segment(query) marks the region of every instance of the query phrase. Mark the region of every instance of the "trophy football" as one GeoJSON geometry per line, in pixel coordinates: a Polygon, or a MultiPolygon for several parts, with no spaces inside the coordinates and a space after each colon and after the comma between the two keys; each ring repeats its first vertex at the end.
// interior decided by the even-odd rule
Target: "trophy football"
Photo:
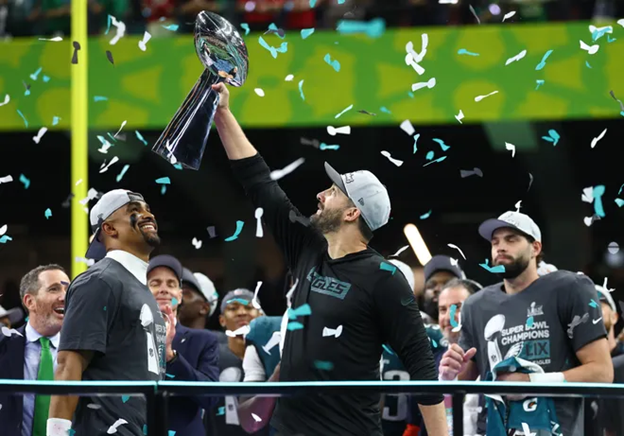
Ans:
{"type": "Polygon", "coordinates": [[[180,163],[182,167],[195,170],[199,169],[219,99],[219,94],[212,89],[212,85],[222,82],[232,86],[242,86],[246,79],[248,70],[248,53],[245,43],[236,28],[228,21],[219,15],[211,12],[203,11],[198,14],[195,22],[194,41],[196,52],[205,69],[161,135],[151,150],[174,164],[180,163]]]}

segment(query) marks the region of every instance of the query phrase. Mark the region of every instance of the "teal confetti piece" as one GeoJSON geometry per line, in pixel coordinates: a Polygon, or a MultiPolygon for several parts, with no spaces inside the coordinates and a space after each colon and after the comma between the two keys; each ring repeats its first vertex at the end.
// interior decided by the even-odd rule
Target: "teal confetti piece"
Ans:
{"type": "Polygon", "coordinates": [[[182,164],[180,163],[176,163],[176,164],[172,166],[177,170],[183,170],[182,164]]]}
{"type": "Polygon", "coordinates": [[[586,67],[591,69],[592,68],[588,61],[587,60],[585,64],[586,66],[586,67]]]}
{"type": "Polygon", "coordinates": [[[322,143],[319,145],[319,149],[322,150],[337,150],[341,147],[338,145],[327,145],[326,143],[322,143]]]}
{"type": "Polygon", "coordinates": [[[413,138],[414,138],[413,151],[413,153],[414,155],[417,151],[417,143],[420,136],[420,134],[415,134],[413,138]]]}
{"type": "Polygon", "coordinates": [[[271,46],[266,42],[262,36],[259,37],[259,42],[261,46],[270,52],[273,58],[277,58],[277,54],[280,53],[286,53],[287,51],[288,43],[286,42],[281,43],[280,47],[278,48],[271,46]]]}
{"type": "Polygon", "coordinates": [[[243,228],[245,222],[238,220],[236,222],[236,229],[235,234],[225,239],[226,242],[230,242],[236,240],[240,234],[243,228]]]}
{"type": "Polygon", "coordinates": [[[23,120],[26,127],[28,127],[28,122],[22,112],[18,109],[17,112],[19,115],[23,120]]]}
{"type": "Polygon", "coordinates": [[[122,169],[120,173],[117,175],[116,180],[118,184],[122,179],[128,170],[130,166],[129,164],[126,164],[122,169]]]}
{"type": "Polygon", "coordinates": [[[624,117],[624,110],[620,112],[620,115],[624,117]]]}
{"type": "Polygon", "coordinates": [[[166,373],[166,377],[169,378],[173,379],[174,377],[175,379],[175,375],[170,374],[166,373]]]}
{"type": "Polygon", "coordinates": [[[530,328],[531,327],[533,326],[534,322],[534,318],[535,317],[531,316],[527,318],[526,322],[526,326],[530,328]]]}
{"type": "Polygon", "coordinates": [[[314,8],[316,4],[316,0],[309,0],[309,4],[310,8],[314,8]]]}
{"type": "Polygon", "coordinates": [[[444,141],[442,139],[434,138],[433,137],[433,141],[438,143],[443,151],[448,151],[446,150],[450,149],[450,146],[446,145],[444,141]]]}
{"type": "Polygon", "coordinates": [[[219,407],[217,411],[216,416],[220,416],[225,415],[225,407],[219,407]]]}
{"type": "Polygon", "coordinates": [[[615,202],[618,206],[618,207],[622,207],[624,204],[624,200],[619,198],[617,198],[616,197],[615,202]]]}
{"type": "Polygon", "coordinates": [[[310,304],[306,303],[302,305],[295,309],[291,308],[289,308],[287,312],[288,314],[288,318],[291,320],[296,320],[297,317],[302,316],[308,316],[312,314],[311,309],[310,304]]]}
{"type": "Polygon", "coordinates": [[[425,219],[429,218],[432,212],[432,210],[429,210],[429,211],[422,215],[420,217],[421,220],[425,220],[425,219]]]}
{"type": "Polygon", "coordinates": [[[608,35],[607,34],[607,39],[608,43],[612,43],[612,42],[616,41],[616,38],[612,38],[608,35]]]}
{"type": "Polygon", "coordinates": [[[557,145],[560,138],[560,136],[556,130],[552,129],[547,132],[554,141],[554,145],[557,145]]]}
{"type": "Polygon", "coordinates": [[[148,143],[144,138],[141,133],[137,130],[136,132],[135,130],[135,134],[139,141],[141,141],[146,147],[148,144],[148,143]]]}
{"type": "Polygon", "coordinates": [[[9,241],[12,241],[12,239],[11,237],[7,235],[4,235],[0,237],[0,243],[4,244],[9,241]]]}
{"type": "Polygon", "coordinates": [[[30,78],[34,81],[36,81],[38,79],[38,75],[41,73],[42,69],[42,67],[40,67],[34,72],[36,73],[30,74],[30,78]]]}
{"type": "Polygon", "coordinates": [[[302,329],[304,328],[303,324],[302,324],[298,322],[289,322],[287,325],[287,329],[291,331],[302,329]]]}
{"type": "Polygon", "coordinates": [[[439,158],[425,164],[425,165],[422,166],[425,167],[432,164],[437,163],[439,163],[443,161],[447,158],[447,156],[443,156],[439,158]]]}
{"type": "Polygon", "coordinates": [[[386,26],[385,20],[382,18],[376,18],[368,22],[352,20],[339,20],[336,29],[340,34],[349,34],[364,33],[371,38],[379,38],[385,32],[386,26]]]}
{"type": "Polygon", "coordinates": [[[593,192],[594,202],[593,200],[595,214],[603,219],[605,216],[605,214],[603,206],[602,197],[605,192],[605,185],[598,185],[593,188],[593,192]]]}
{"type": "MultiPolygon", "coordinates": [[[[285,37],[285,33],[283,36],[279,34],[279,30],[281,30],[274,24],[276,23],[271,23],[268,27],[268,29],[274,31],[274,34],[283,40],[285,37]]],[[[282,31],[283,33],[283,30],[282,31]]]]}
{"type": "Polygon", "coordinates": [[[548,136],[544,136],[541,138],[549,142],[554,142],[554,139],[548,136]]]}
{"type": "Polygon", "coordinates": [[[234,303],[238,303],[246,306],[247,305],[249,304],[249,300],[244,299],[240,298],[235,298],[226,301],[226,305],[234,303]]]}
{"type": "Polygon", "coordinates": [[[148,435],[147,429],[147,425],[145,423],[143,426],[143,434],[146,436],[148,435]]]}
{"type": "Polygon", "coordinates": [[[438,346],[437,341],[436,343],[435,339],[429,337],[431,344],[433,348],[437,348],[438,346]]]}
{"type": "Polygon", "coordinates": [[[167,185],[162,185],[161,188],[161,195],[164,195],[166,193],[167,189],[167,185]]]}
{"type": "Polygon", "coordinates": [[[535,89],[536,90],[538,90],[540,86],[544,84],[545,83],[544,80],[537,79],[539,80],[536,80],[537,85],[535,89]]]}
{"type": "Polygon", "coordinates": [[[385,344],[382,344],[382,348],[388,353],[392,355],[396,355],[396,354],[390,347],[385,344]]]}
{"type": "Polygon", "coordinates": [[[104,305],[103,310],[106,311],[107,309],[106,305],[105,307],[104,305]]]}
{"type": "Polygon", "coordinates": [[[611,26],[605,26],[604,28],[600,29],[596,29],[596,30],[592,32],[592,42],[594,42],[601,38],[603,36],[608,33],[613,32],[613,27],[611,26]]]}
{"type": "Polygon", "coordinates": [[[391,272],[392,275],[394,275],[397,269],[395,265],[385,262],[381,262],[380,265],[380,270],[391,272]]]}
{"type": "Polygon", "coordinates": [[[241,23],[240,26],[244,31],[245,29],[245,36],[246,36],[250,33],[250,29],[248,24],[246,23],[241,23]]]}
{"type": "Polygon", "coordinates": [[[30,181],[25,175],[21,174],[20,173],[19,180],[22,184],[23,183],[25,189],[28,189],[31,183],[30,181]]]}
{"type": "Polygon", "coordinates": [[[179,304],[179,300],[177,298],[173,297],[172,300],[172,306],[174,307],[178,305],[179,304]]]}
{"type": "Polygon", "coordinates": [[[340,4],[344,4],[345,2],[345,0],[337,0],[337,2],[340,6],[340,4]]]}
{"type": "Polygon", "coordinates": [[[168,25],[163,25],[164,28],[171,31],[177,31],[179,27],[179,25],[175,24],[172,24],[168,25]]]}
{"type": "Polygon", "coordinates": [[[177,431],[172,430],[168,430],[168,436],[175,436],[176,432],[177,431]]]}
{"type": "Polygon", "coordinates": [[[414,96],[414,93],[410,91],[408,91],[408,96],[412,98],[413,100],[414,96]]]}
{"type": "Polygon", "coordinates": [[[434,158],[435,154],[433,151],[429,151],[426,156],[426,160],[430,161],[434,158]]]}
{"type": "Polygon", "coordinates": [[[61,118],[56,116],[53,117],[52,125],[54,126],[58,124],[61,118]]]}
{"type": "Polygon", "coordinates": [[[303,86],[304,80],[301,80],[298,85],[299,90],[301,98],[305,101],[305,98],[303,90],[303,86]]]}
{"type": "Polygon", "coordinates": [[[117,141],[115,137],[109,132],[107,132],[108,137],[112,139],[110,140],[114,142],[113,143],[117,141]]]}
{"type": "Polygon", "coordinates": [[[459,49],[457,53],[459,55],[480,56],[478,53],[476,53],[470,52],[465,49],[461,48],[463,49],[459,49]]]}
{"type": "Polygon", "coordinates": [[[324,57],[324,61],[329,65],[337,72],[339,72],[341,68],[340,62],[336,60],[332,60],[330,55],[328,52],[324,57]]]}
{"type": "Polygon", "coordinates": [[[553,52],[553,50],[548,50],[545,54],[540,62],[536,67],[535,70],[538,71],[544,68],[546,64],[546,61],[548,58],[553,52]]]}
{"type": "Polygon", "coordinates": [[[168,185],[171,184],[170,178],[168,177],[161,177],[163,178],[156,179],[155,183],[156,182],[158,184],[164,184],[168,185]]]}
{"type": "Polygon", "coordinates": [[[334,367],[334,366],[332,362],[326,361],[315,360],[314,363],[315,368],[320,369],[318,370],[331,371],[334,367]]]}
{"type": "Polygon", "coordinates": [[[74,436],[76,432],[75,430],[70,428],[68,432],[68,436],[74,436]]]}
{"type": "Polygon", "coordinates": [[[105,36],[106,35],[109,33],[111,24],[112,22],[112,16],[110,15],[108,15],[107,24],[107,28],[105,32],[105,36]]]}
{"type": "Polygon", "coordinates": [[[121,398],[123,403],[126,403],[130,398],[130,396],[128,395],[122,395],[121,398]]]}
{"type": "Polygon", "coordinates": [[[387,114],[391,114],[393,113],[384,106],[382,106],[381,108],[380,106],[380,111],[387,114]]]}
{"type": "Polygon", "coordinates": [[[50,208],[47,208],[44,213],[45,218],[48,219],[51,217],[52,217],[52,212],[50,208]]]}
{"type": "Polygon", "coordinates": [[[457,305],[454,304],[450,306],[450,321],[451,325],[453,328],[458,327],[459,324],[457,323],[456,319],[457,305]]]}
{"type": "Polygon", "coordinates": [[[26,89],[24,94],[25,96],[29,96],[31,93],[30,89],[26,89]]]}
{"type": "Polygon", "coordinates": [[[46,75],[43,76],[43,80],[46,84],[47,83],[50,81],[50,77],[46,75]]]}
{"type": "Polygon", "coordinates": [[[108,99],[107,97],[103,96],[94,96],[94,102],[107,101],[108,99]]]}
{"type": "Polygon", "coordinates": [[[598,308],[599,306],[597,302],[592,299],[591,298],[589,305],[590,307],[594,308],[598,308]]]}
{"type": "Polygon", "coordinates": [[[487,259],[486,258],[485,263],[479,264],[481,267],[492,273],[504,273],[505,271],[505,266],[503,265],[499,265],[494,267],[490,267],[489,264],[489,260],[487,259]]]}
{"type": "Polygon", "coordinates": [[[308,38],[311,35],[316,31],[314,30],[316,29],[312,28],[301,29],[301,38],[304,39],[308,38]]]}

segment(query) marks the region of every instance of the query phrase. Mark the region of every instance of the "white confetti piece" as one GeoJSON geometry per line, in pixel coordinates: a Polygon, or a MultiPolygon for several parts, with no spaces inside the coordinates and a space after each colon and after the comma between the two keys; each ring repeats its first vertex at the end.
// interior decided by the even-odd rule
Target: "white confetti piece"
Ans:
{"type": "Polygon", "coordinates": [[[593,149],[596,145],[605,135],[607,131],[606,127],[599,136],[592,139],[591,144],[591,148],[593,149]]]}
{"type": "Polygon", "coordinates": [[[592,186],[583,189],[581,200],[584,202],[589,203],[593,203],[594,199],[593,192],[594,190],[592,186]]]}
{"type": "Polygon", "coordinates": [[[59,36],[57,36],[57,37],[49,38],[39,38],[40,41],[59,42],[63,40],[63,38],[59,36]]]}
{"type": "Polygon", "coordinates": [[[412,66],[413,68],[417,73],[417,74],[422,75],[425,73],[425,69],[422,67],[414,60],[412,55],[408,53],[405,57],[405,61],[408,66],[412,66]]]}
{"type": "Polygon", "coordinates": [[[402,166],[403,162],[403,161],[396,159],[392,158],[391,154],[387,151],[383,150],[382,149],[381,154],[384,156],[391,162],[398,167],[402,166]]]}
{"type": "Polygon", "coordinates": [[[293,81],[294,77],[294,75],[290,74],[286,76],[284,80],[288,82],[293,81]]]}
{"type": "Polygon", "coordinates": [[[590,217],[584,217],[583,221],[586,226],[589,227],[593,224],[594,220],[594,217],[592,216],[588,216],[590,217]]]}
{"type": "Polygon", "coordinates": [[[460,332],[462,327],[461,318],[461,312],[458,312],[457,315],[458,321],[457,319],[457,324],[456,326],[452,328],[452,332],[460,332]]]}
{"type": "Polygon", "coordinates": [[[151,39],[151,35],[149,32],[145,31],[144,34],[143,39],[138,42],[138,46],[140,49],[141,50],[145,52],[147,47],[146,46],[147,42],[151,39]]]}
{"type": "Polygon", "coordinates": [[[119,129],[115,135],[113,135],[114,138],[118,138],[117,137],[124,127],[126,125],[127,121],[128,120],[124,120],[121,125],[119,129]]]}
{"type": "Polygon", "coordinates": [[[508,58],[505,64],[506,66],[514,62],[518,61],[522,59],[526,56],[527,52],[527,50],[522,50],[520,53],[515,56],[508,58]]]}
{"type": "Polygon", "coordinates": [[[461,124],[463,124],[462,121],[463,118],[464,120],[464,115],[462,110],[460,108],[459,113],[459,114],[455,116],[456,120],[461,124]]]}
{"type": "Polygon", "coordinates": [[[339,338],[343,331],[343,327],[344,326],[340,325],[335,329],[329,328],[328,327],[324,327],[322,335],[324,337],[328,337],[332,336],[336,338],[339,338]]]}
{"type": "Polygon", "coordinates": [[[75,184],[75,186],[79,186],[83,181],[83,179],[79,179],[75,184]]]}
{"type": "Polygon", "coordinates": [[[426,82],[420,82],[412,84],[411,90],[414,92],[421,89],[426,87],[427,88],[432,89],[436,84],[436,80],[435,78],[431,78],[426,82]]]}
{"type": "Polygon", "coordinates": [[[216,236],[216,230],[215,226],[210,226],[207,228],[207,232],[209,233],[210,238],[215,238],[216,236]]]}
{"type": "Polygon", "coordinates": [[[23,336],[20,332],[15,329],[9,329],[8,327],[4,326],[3,326],[1,330],[2,334],[7,337],[11,337],[13,334],[24,337],[23,336]]]}
{"type": "Polygon", "coordinates": [[[202,241],[197,239],[198,238],[193,238],[192,242],[191,240],[193,247],[194,245],[195,249],[200,249],[202,246],[202,241]]]}
{"type": "Polygon", "coordinates": [[[0,236],[4,235],[4,233],[5,235],[8,229],[8,225],[6,224],[2,225],[4,226],[0,226],[0,236]]]}
{"type": "Polygon", "coordinates": [[[516,14],[516,11],[512,11],[504,15],[502,22],[504,22],[508,19],[512,17],[516,14]]]}
{"type": "Polygon", "coordinates": [[[450,260],[451,265],[454,266],[458,266],[458,260],[453,258],[449,258],[450,260]]]}
{"type": "Polygon", "coordinates": [[[479,102],[485,98],[496,94],[500,91],[497,90],[485,95],[480,95],[476,97],[475,97],[474,101],[477,102],[479,102]]]}
{"type": "Polygon", "coordinates": [[[261,422],[262,420],[259,416],[253,413],[251,413],[252,418],[257,422],[261,422]]]}
{"type": "Polygon", "coordinates": [[[587,51],[589,55],[592,55],[596,53],[599,49],[599,45],[596,44],[591,46],[587,45],[586,43],[581,40],[579,40],[581,49],[587,51]]]}
{"type": "Polygon", "coordinates": [[[271,354],[270,350],[281,342],[281,335],[280,331],[274,331],[272,335],[268,342],[264,345],[263,344],[262,348],[267,354],[271,354]]]}
{"type": "Polygon", "coordinates": [[[400,128],[410,136],[411,136],[415,133],[415,129],[412,124],[409,120],[405,120],[400,124],[400,128]]]}
{"type": "Polygon", "coordinates": [[[254,292],[254,295],[251,302],[253,307],[259,310],[261,309],[261,307],[257,297],[260,289],[263,283],[262,281],[258,281],[254,292]]]}
{"type": "Polygon", "coordinates": [[[329,135],[334,136],[337,134],[341,134],[348,135],[351,133],[351,127],[349,126],[345,126],[336,128],[332,126],[327,126],[327,131],[329,135]]]}
{"type": "Polygon", "coordinates": [[[42,127],[38,132],[38,133],[34,138],[33,136],[33,141],[37,144],[39,144],[40,141],[43,136],[47,131],[48,130],[46,127],[42,127]]]}
{"type": "Polygon", "coordinates": [[[89,259],[82,257],[75,257],[74,261],[78,263],[83,263],[89,267],[95,264],[95,260],[93,259],[89,259]]]}
{"type": "Polygon", "coordinates": [[[456,250],[457,250],[464,259],[465,261],[466,259],[466,257],[463,252],[457,245],[449,243],[447,246],[456,250]]]}
{"type": "Polygon", "coordinates": [[[617,21],[617,24],[622,25],[620,26],[624,27],[624,19],[621,19],[617,21]]]}
{"type": "Polygon", "coordinates": [[[402,247],[395,253],[390,257],[397,257],[411,246],[407,245],[403,247],[402,247]]]}
{"type": "Polygon", "coordinates": [[[105,162],[101,165],[99,173],[101,174],[107,172],[110,167],[114,164],[119,161],[119,158],[116,156],[115,155],[107,165],[106,164],[105,162]]]}
{"type": "Polygon", "coordinates": [[[505,146],[506,150],[511,151],[512,158],[515,156],[516,146],[513,144],[505,142],[505,146]]]}
{"type": "Polygon", "coordinates": [[[13,181],[13,179],[11,175],[7,175],[7,176],[0,177],[0,184],[5,183],[9,183],[13,181]]]}
{"type": "Polygon", "coordinates": [[[271,180],[278,180],[284,177],[292,172],[305,162],[305,158],[300,158],[288,165],[282,169],[275,170],[270,173],[271,180]]]}
{"type": "Polygon", "coordinates": [[[97,410],[101,408],[103,406],[93,403],[88,403],[86,407],[93,410],[97,410]]]}
{"type": "Polygon", "coordinates": [[[520,212],[522,200],[519,200],[515,205],[514,207],[516,208],[516,212],[520,212]]]}
{"type": "Polygon", "coordinates": [[[233,331],[230,330],[226,330],[225,334],[229,337],[245,336],[249,333],[250,329],[249,325],[245,325],[233,331]]]}
{"type": "Polygon", "coordinates": [[[265,96],[265,93],[263,89],[259,88],[255,88],[254,91],[258,96],[263,97],[265,96]]]}
{"type": "Polygon", "coordinates": [[[6,94],[5,97],[4,101],[1,104],[0,102],[0,106],[2,106],[8,104],[10,102],[10,98],[9,94],[6,94]]]}
{"type": "Polygon", "coordinates": [[[118,21],[114,16],[109,15],[110,21],[111,19],[111,23],[116,29],[116,35],[110,41],[110,45],[115,45],[125,34],[126,29],[126,25],[122,21],[118,21]]]}
{"type": "Polygon", "coordinates": [[[263,228],[262,224],[261,219],[263,215],[263,208],[258,207],[255,211],[255,217],[257,221],[256,230],[256,237],[258,238],[262,238],[263,236],[263,228]]]}
{"type": "Polygon", "coordinates": [[[335,119],[339,118],[341,116],[345,113],[352,109],[353,108],[353,104],[352,104],[346,108],[335,116],[335,119]]]}
{"type": "Polygon", "coordinates": [[[111,425],[107,431],[107,434],[113,434],[117,433],[117,428],[122,425],[129,423],[124,419],[118,419],[112,426],[111,425]]]}
{"type": "Polygon", "coordinates": [[[80,204],[84,206],[88,204],[89,201],[94,199],[97,198],[98,192],[98,191],[93,188],[91,188],[88,190],[87,197],[79,201],[80,204]]]}

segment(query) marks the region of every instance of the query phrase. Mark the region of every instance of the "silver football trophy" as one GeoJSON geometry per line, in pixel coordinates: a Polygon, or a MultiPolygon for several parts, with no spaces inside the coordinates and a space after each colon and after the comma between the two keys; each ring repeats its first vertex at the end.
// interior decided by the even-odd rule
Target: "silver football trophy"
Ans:
{"type": "Polygon", "coordinates": [[[200,60],[206,68],[155,144],[152,150],[173,164],[179,163],[185,168],[197,170],[200,165],[220,96],[211,88],[213,84],[224,82],[232,86],[241,86],[246,80],[248,69],[248,54],[246,45],[236,28],[224,18],[212,12],[202,11],[195,20],[194,41],[196,52],[200,60]]]}

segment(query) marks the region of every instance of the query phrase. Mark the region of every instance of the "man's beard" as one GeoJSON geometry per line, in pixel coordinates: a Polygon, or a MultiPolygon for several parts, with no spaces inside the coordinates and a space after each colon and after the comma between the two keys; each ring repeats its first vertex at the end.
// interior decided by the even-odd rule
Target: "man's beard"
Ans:
{"type": "Polygon", "coordinates": [[[320,214],[315,214],[310,217],[310,222],[311,226],[323,234],[331,233],[339,230],[342,223],[342,218],[343,210],[332,210],[322,209],[320,214]]]}
{"type": "Polygon", "coordinates": [[[505,271],[497,274],[504,279],[515,279],[526,270],[529,264],[529,258],[520,257],[514,260],[510,263],[496,263],[496,265],[501,265],[505,267],[505,271]]]}
{"type": "Polygon", "coordinates": [[[139,228],[139,230],[144,240],[150,247],[154,248],[159,246],[161,242],[160,238],[157,233],[151,234],[143,232],[143,230],[139,228]]]}

